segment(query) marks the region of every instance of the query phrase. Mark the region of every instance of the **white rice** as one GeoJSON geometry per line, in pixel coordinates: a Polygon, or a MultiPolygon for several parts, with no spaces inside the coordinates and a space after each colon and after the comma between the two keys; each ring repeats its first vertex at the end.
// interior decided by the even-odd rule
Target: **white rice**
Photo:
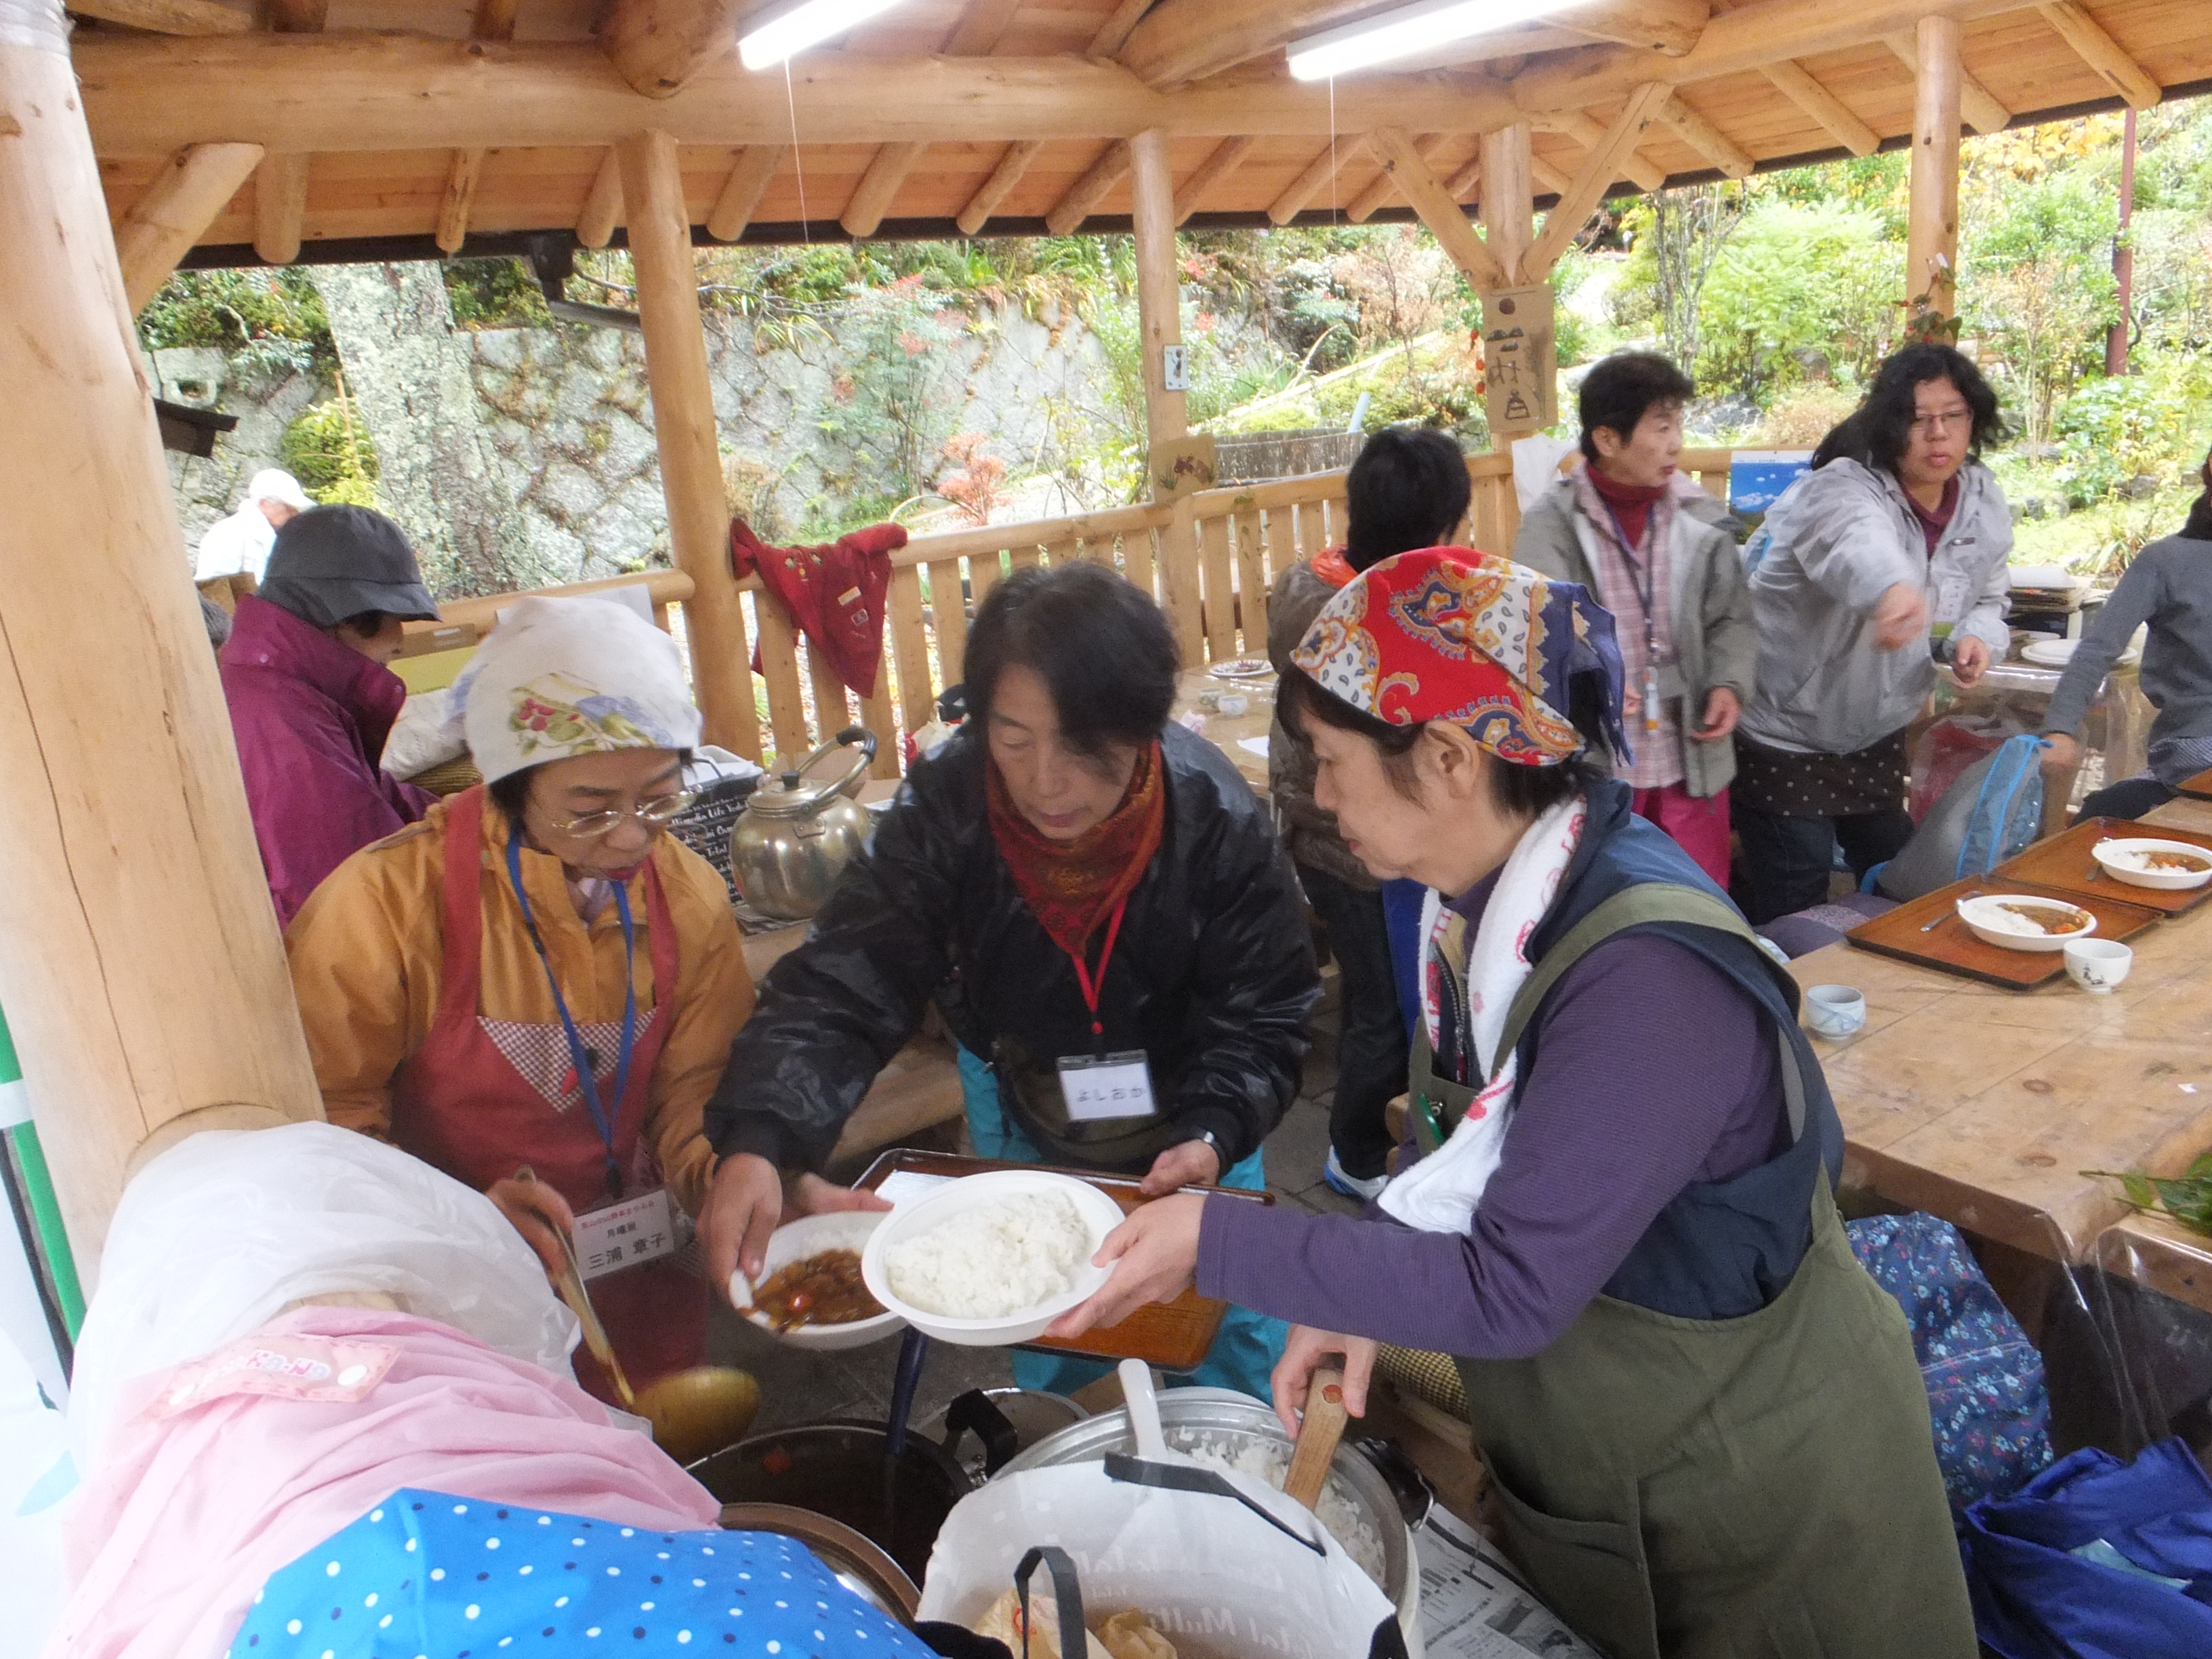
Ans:
{"type": "Polygon", "coordinates": [[[1013,1194],[978,1206],[885,1249],[884,1260],[890,1289],[896,1297],[920,1310],[951,1319],[1002,1318],[1023,1313],[1067,1291],[1093,1249],[1090,1231],[1071,1198],[1058,1191],[1013,1194]]]}
{"type": "MultiPolygon", "coordinates": [[[[1286,1477],[1293,1448],[1286,1443],[1239,1437],[1228,1442],[1202,1433],[1169,1431],[1170,1441],[1200,1462],[1255,1478],[1280,1491],[1286,1477]]],[[[1329,1474],[1315,1510],[1317,1517],[1377,1587],[1385,1589],[1386,1559],[1381,1536],[1364,1517],[1357,1498],[1341,1475],[1329,1474]]]]}

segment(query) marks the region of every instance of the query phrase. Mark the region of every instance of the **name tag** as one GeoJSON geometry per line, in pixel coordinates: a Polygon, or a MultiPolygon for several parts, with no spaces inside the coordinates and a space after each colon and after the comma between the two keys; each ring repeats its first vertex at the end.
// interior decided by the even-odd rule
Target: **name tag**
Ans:
{"type": "Polygon", "coordinates": [[[1936,620],[1949,623],[1960,620],[1969,608],[1970,592],[1969,583],[1964,576],[1953,574],[1943,577],[1940,581],[1935,607],[1936,620]]]}
{"type": "Polygon", "coordinates": [[[1059,1074],[1069,1120],[1079,1122],[1147,1117],[1157,1115],[1145,1052],[1140,1050],[1121,1052],[1097,1057],[1065,1056],[1058,1061],[1059,1074]]]}
{"type": "Polygon", "coordinates": [[[676,1206],[666,1188],[659,1188],[576,1217],[575,1248],[581,1276],[587,1281],[673,1254],[681,1245],[676,1222],[676,1206]]]}

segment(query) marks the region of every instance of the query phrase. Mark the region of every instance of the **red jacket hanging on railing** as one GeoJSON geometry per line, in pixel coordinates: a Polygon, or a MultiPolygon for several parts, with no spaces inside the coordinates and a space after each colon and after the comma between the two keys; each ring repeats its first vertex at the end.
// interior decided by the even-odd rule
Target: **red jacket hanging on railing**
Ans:
{"type": "MultiPolygon", "coordinates": [[[[859,530],[827,544],[775,549],[760,541],[741,519],[732,519],[730,534],[733,572],[739,580],[756,573],[815,649],[822,653],[839,680],[865,699],[875,693],[881,659],[885,600],[890,574],[890,554],[907,544],[907,531],[896,524],[882,524],[859,530]]],[[[757,644],[752,666],[758,672],[761,664],[757,644]]]]}

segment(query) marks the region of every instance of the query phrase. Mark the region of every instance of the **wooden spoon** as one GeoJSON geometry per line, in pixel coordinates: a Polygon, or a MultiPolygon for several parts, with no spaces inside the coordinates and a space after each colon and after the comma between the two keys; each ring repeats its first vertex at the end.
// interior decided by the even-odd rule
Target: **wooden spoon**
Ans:
{"type": "Polygon", "coordinates": [[[1312,1372],[1306,1406],[1282,1490],[1310,1510],[1315,1510],[1327,1480],[1348,1416],[1343,1396],[1343,1372],[1331,1367],[1312,1372]]]}
{"type": "MultiPolygon", "coordinates": [[[[556,1281],[556,1290],[580,1322],[583,1340],[592,1357],[606,1371],[625,1410],[637,1411],[637,1400],[614,1352],[613,1346],[588,1297],[569,1234],[541,1211],[539,1214],[559,1240],[564,1263],[563,1272],[556,1281]]],[[[514,1179],[536,1184],[538,1180],[530,1166],[523,1165],[518,1170],[514,1179]]]]}

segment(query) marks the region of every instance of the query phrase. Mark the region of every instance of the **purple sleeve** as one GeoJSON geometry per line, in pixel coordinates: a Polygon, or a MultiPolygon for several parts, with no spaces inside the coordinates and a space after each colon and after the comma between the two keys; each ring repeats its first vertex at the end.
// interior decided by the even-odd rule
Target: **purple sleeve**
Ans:
{"type": "Polygon", "coordinates": [[[1309,1326],[1470,1358],[1524,1358],[1547,1347],[1601,1290],[1663,1207],[1688,1183],[1737,1176],[1773,1155],[1785,1127],[1773,1037],[1751,997],[1688,948],[1648,934],[1601,945],[1564,977],[1542,1021],[1538,1056],[1522,1086],[1497,1169],[1467,1234],[1420,1232],[1394,1223],[1218,1200],[1205,1206],[1196,1278],[1201,1293],[1309,1326]]]}

